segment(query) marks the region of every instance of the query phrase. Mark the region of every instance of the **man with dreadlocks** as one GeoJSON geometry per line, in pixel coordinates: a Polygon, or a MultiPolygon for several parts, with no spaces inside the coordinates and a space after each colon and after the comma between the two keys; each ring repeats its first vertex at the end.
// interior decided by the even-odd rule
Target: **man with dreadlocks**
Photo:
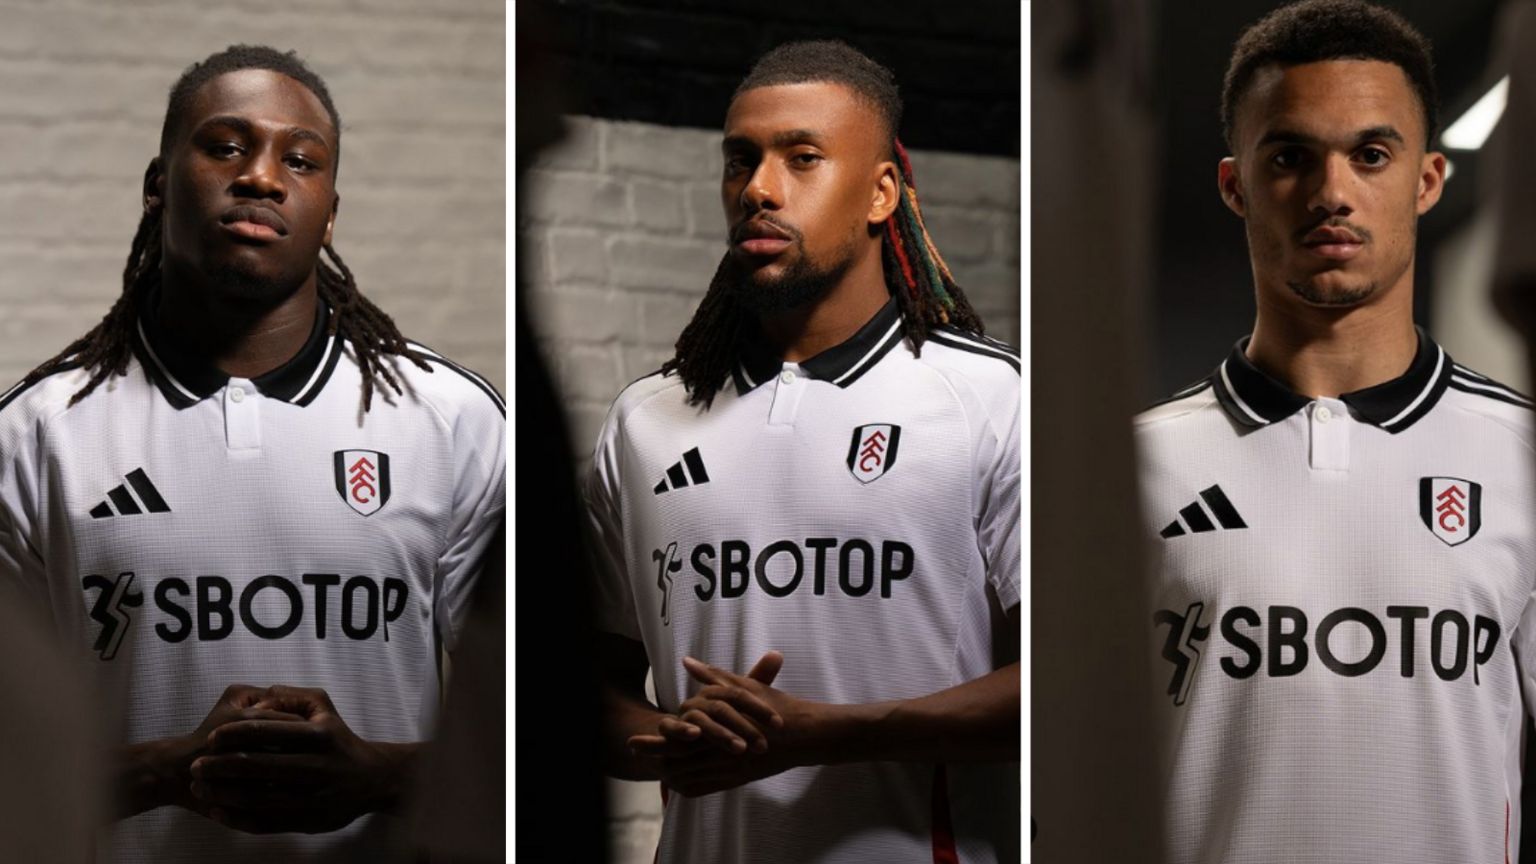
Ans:
{"type": "Polygon", "coordinates": [[[841,42],[787,44],[765,55],[735,92],[724,126],[722,193],[731,245],[672,360],[619,395],[601,432],[586,493],[600,561],[599,605],[609,709],[609,769],[620,778],[661,780],[668,796],[659,860],[748,862],[995,861],[1017,859],[1019,746],[1019,362],[1012,350],[988,338],[924,229],[910,164],[896,136],[901,106],[891,72],[841,42]],[[643,694],[647,668],[654,674],[656,704],[643,694]]]}
{"type": "Polygon", "coordinates": [[[103,857],[114,862],[388,861],[388,818],[410,785],[420,741],[430,736],[440,688],[439,649],[452,649],[483,551],[495,531],[504,504],[504,407],[487,382],[402,336],[391,320],[362,294],[332,246],[341,123],[324,83],[292,53],[235,45],[189,68],[171,90],[158,152],[143,176],[143,216],[125,267],[123,293],[100,324],[0,396],[0,589],[50,611],[57,630],[80,645],[120,743],[113,762],[118,821],[101,840],[103,857]]]}

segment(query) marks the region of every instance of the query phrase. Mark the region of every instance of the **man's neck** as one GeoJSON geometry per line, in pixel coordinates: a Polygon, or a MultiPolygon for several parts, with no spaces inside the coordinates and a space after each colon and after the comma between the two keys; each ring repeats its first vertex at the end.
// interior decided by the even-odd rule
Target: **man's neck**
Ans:
{"type": "Polygon", "coordinates": [[[1245,355],[1259,369],[1305,396],[1333,398],[1389,381],[1406,373],[1417,351],[1417,335],[1412,321],[1411,282],[1366,305],[1345,309],[1310,307],[1259,292],[1258,315],[1245,355]]]}
{"type": "Polygon", "coordinates": [[[891,297],[876,253],[853,265],[841,281],[819,300],[794,309],[759,316],[763,339],[785,360],[799,363],[849,339],[881,309],[891,297]]]}
{"type": "Polygon", "coordinates": [[[161,330],[184,351],[200,358],[229,376],[251,379],[275,370],[296,356],[303,348],[313,330],[318,300],[316,282],[312,277],[286,298],[274,305],[254,304],[228,300],[215,293],[174,279],[167,273],[162,283],[158,308],[152,311],[161,330]]]}

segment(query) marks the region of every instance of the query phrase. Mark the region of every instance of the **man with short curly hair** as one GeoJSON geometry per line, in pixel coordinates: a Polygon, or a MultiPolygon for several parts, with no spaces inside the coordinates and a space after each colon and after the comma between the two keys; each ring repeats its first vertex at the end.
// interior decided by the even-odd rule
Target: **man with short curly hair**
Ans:
{"type": "Polygon", "coordinates": [[[1440,199],[1447,160],[1433,149],[1438,114],[1428,42],[1397,14],[1358,0],[1307,0],[1278,9],[1244,32],[1234,48],[1223,94],[1222,119],[1231,154],[1218,166],[1218,192],[1246,227],[1257,307],[1254,328],[1208,376],[1136,418],[1143,506],[1155,566],[1153,630],[1164,661],[1166,841],[1171,862],[1506,861],[1518,842],[1521,726],[1530,705],[1536,654],[1536,544],[1530,401],[1456,362],[1413,321],[1416,222],[1440,199]]]}

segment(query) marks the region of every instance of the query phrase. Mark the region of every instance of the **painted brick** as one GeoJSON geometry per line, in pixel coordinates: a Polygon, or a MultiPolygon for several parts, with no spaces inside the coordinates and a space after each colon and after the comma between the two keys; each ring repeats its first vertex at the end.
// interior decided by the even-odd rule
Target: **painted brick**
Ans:
{"type": "Polygon", "coordinates": [[[583,283],[607,283],[609,275],[602,232],[590,229],[571,229],[557,228],[549,230],[547,237],[549,252],[549,279],[555,283],[563,284],[574,282],[583,283]]]}
{"type": "Polygon", "coordinates": [[[633,235],[620,235],[608,239],[609,265],[616,285],[626,288],[652,289],[702,294],[716,269],[723,251],[718,245],[695,240],[684,240],[633,235]]]}
{"type": "Polygon", "coordinates": [[[680,183],[635,179],[630,182],[630,195],[632,224],[643,232],[674,235],[684,230],[685,224],[684,204],[685,187],[680,183]]]}
{"type": "Polygon", "coordinates": [[[702,180],[714,178],[720,170],[719,133],[687,129],[674,129],[643,124],[619,122],[613,124],[604,140],[605,163],[609,171],[636,175],[669,177],[685,180],[702,180]]]}

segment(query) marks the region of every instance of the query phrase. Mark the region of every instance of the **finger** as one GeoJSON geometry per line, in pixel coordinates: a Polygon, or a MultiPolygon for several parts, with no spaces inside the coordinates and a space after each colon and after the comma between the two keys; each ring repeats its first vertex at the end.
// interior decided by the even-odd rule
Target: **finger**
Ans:
{"type": "Polygon", "coordinates": [[[770,650],[762,656],[748,673],[747,677],[770,686],[783,666],[784,658],[780,652],[770,650]]]}
{"type": "Polygon", "coordinates": [[[758,725],[743,715],[730,703],[718,700],[700,700],[692,710],[701,711],[743,740],[752,751],[758,753],[766,752],[768,745],[767,739],[758,725]]]}
{"type": "Polygon", "coordinates": [[[744,753],[748,747],[746,741],[718,722],[712,717],[699,709],[691,709],[683,715],[682,719],[699,727],[702,733],[702,738],[734,753],[744,753]]]}
{"type": "Polygon", "coordinates": [[[691,657],[685,657],[682,662],[685,668],[694,679],[706,684],[731,684],[729,673],[691,657]]]}
{"type": "Polygon", "coordinates": [[[658,723],[658,733],[667,739],[679,742],[689,742],[697,740],[702,736],[702,730],[697,726],[677,717],[665,716],[658,723]]]}
{"type": "Polygon", "coordinates": [[[208,735],[209,748],[215,752],[247,751],[252,752],[323,752],[334,748],[334,741],[328,729],[310,722],[278,721],[263,719],[237,721],[222,725],[208,735]]]}
{"type": "Polygon", "coordinates": [[[321,778],[327,775],[330,763],[327,757],[314,754],[280,754],[235,752],[198,757],[191,764],[190,771],[194,779],[204,782],[259,781],[308,784],[312,786],[321,778]]]}
{"type": "Polygon", "coordinates": [[[323,713],[336,713],[333,705],[326,691],[314,688],[303,688],[275,685],[267,690],[263,703],[265,707],[294,712],[310,718],[323,713]]]}
{"type": "Polygon", "coordinates": [[[702,740],[682,742],[668,739],[661,735],[634,735],[626,742],[632,752],[637,756],[648,758],[659,758],[664,757],[677,758],[708,751],[719,751],[715,744],[702,740]]]}
{"type": "Polygon", "coordinates": [[[768,725],[774,728],[781,728],[783,724],[782,717],[762,698],[742,687],[731,685],[709,685],[698,692],[697,697],[725,702],[748,715],[760,725],[768,725]]]}

